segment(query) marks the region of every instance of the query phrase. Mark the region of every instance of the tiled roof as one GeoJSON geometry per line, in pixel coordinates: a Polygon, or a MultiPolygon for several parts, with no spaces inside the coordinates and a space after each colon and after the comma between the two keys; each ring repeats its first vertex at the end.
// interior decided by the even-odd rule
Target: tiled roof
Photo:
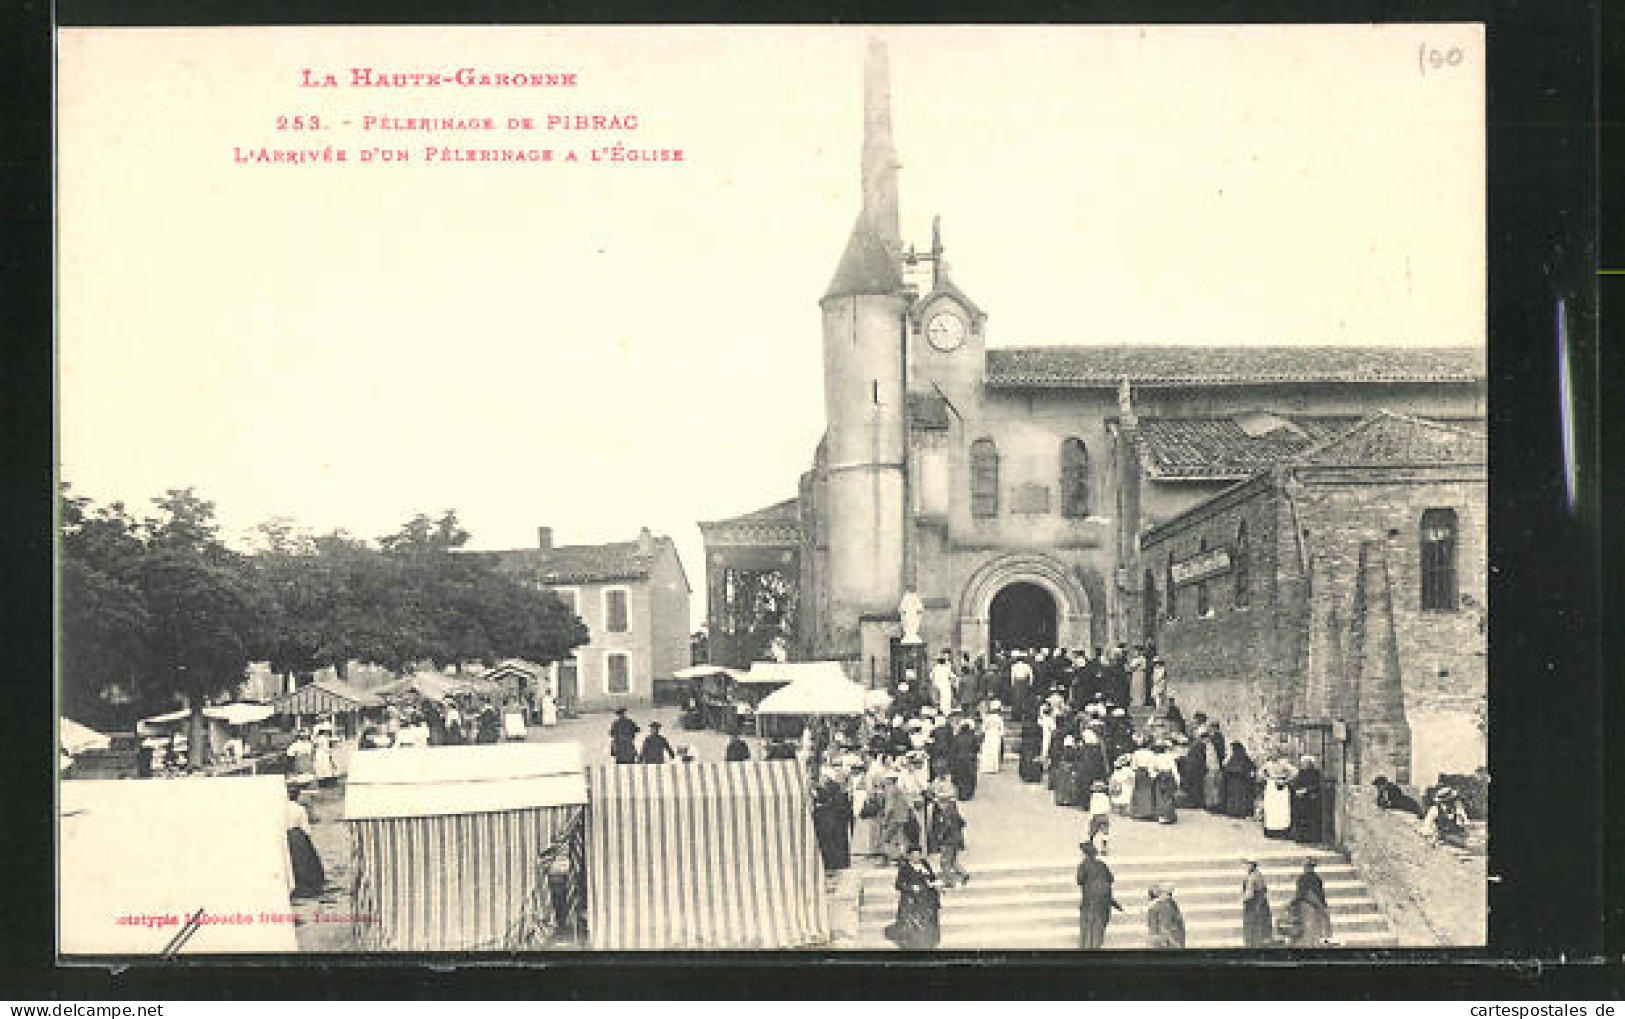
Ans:
{"type": "Polygon", "coordinates": [[[799,499],[791,498],[735,517],[719,520],[702,522],[700,526],[708,526],[755,523],[776,523],[783,522],[796,523],[799,518],[799,499]]]}
{"type": "MultiPolygon", "coordinates": [[[[484,553],[497,557],[504,567],[522,572],[546,583],[582,583],[644,579],[650,574],[654,557],[640,554],[637,541],[629,541],[595,545],[559,546],[549,549],[523,549],[484,553]]],[[[657,543],[671,540],[667,538],[656,538],[657,543]]]]}
{"type": "Polygon", "coordinates": [[[989,349],[986,353],[986,381],[989,386],[1011,388],[1115,387],[1124,376],[1139,387],[1207,386],[1289,382],[1476,381],[1486,378],[1482,350],[1475,347],[1416,347],[1238,346],[1068,346],[989,349]]]}
{"type": "Polygon", "coordinates": [[[699,522],[703,537],[724,539],[725,544],[728,535],[738,536],[747,534],[756,539],[772,539],[786,542],[799,540],[800,501],[795,497],[733,518],[699,522]]]}
{"type": "MultiPolygon", "coordinates": [[[[1272,417],[1286,426],[1263,432],[1244,428],[1241,414],[1235,417],[1192,419],[1142,418],[1139,423],[1141,461],[1148,476],[1158,480],[1239,480],[1276,464],[1296,458],[1349,431],[1363,419],[1352,417],[1272,417]]],[[[1480,419],[1474,419],[1469,425],[1483,425],[1480,419]]]]}

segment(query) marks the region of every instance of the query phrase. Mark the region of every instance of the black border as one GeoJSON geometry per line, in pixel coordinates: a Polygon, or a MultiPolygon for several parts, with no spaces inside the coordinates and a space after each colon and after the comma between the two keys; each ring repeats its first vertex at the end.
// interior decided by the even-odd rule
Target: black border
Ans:
{"type": "Polygon", "coordinates": [[[0,994],[91,998],[464,997],[1029,997],[1501,997],[1618,995],[1625,986],[1619,965],[1619,863],[1604,877],[1603,833],[1605,795],[1621,804],[1617,750],[1604,774],[1604,721],[1623,718],[1616,689],[1603,712],[1599,483],[1618,496],[1617,469],[1599,475],[1599,348],[1595,336],[1597,0],[1434,0],[1323,4],[1282,0],[1021,5],[948,3],[880,15],[849,5],[688,4],[679,16],[639,2],[402,2],[389,7],[313,0],[63,0],[53,11],[32,0],[4,6],[4,37],[22,44],[3,74],[20,79],[0,93],[26,144],[7,146],[26,186],[4,190],[6,268],[18,284],[0,310],[22,341],[7,345],[4,371],[7,557],[0,626],[12,655],[4,724],[9,783],[0,831],[0,880],[7,952],[0,956],[0,994]],[[1003,956],[1004,966],[968,965],[966,958],[841,957],[808,967],[819,956],[591,956],[540,969],[491,969],[491,956],[451,973],[407,965],[360,969],[349,959],[157,968],[54,967],[51,960],[52,900],[49,715],[52,380],[49,62],[52,18],[65,25],[691,22],[784,19],[803,23],[988,22],[1101,22],[1484,21],[1488,26],[1491,466],[1493,851],[1489,952],[1384,952],[1375,964],[1344,961],[1283,966],[1280,955],[1252,964],[1233,956],[1147,967],[1144,957],[1003,956]],[[1582,498],[1571,508],[1565,497],[1552,325],[1558,296],[1570,303],[1582,498]],[[1604,916],[1615,924],[1604,943],[1604,916]]]}

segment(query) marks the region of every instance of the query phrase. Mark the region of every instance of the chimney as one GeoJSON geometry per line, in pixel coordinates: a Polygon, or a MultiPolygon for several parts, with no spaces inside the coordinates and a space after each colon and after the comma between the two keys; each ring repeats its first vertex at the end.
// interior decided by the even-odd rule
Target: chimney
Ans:
{"type": "Polygon", "coordinates": [[[550,550],[553,546],[553,536],[551,527],[542,526],[538,528],[538,547],[542,550],[550,550]]]}
{"type": "Polygon", "coordinates": [[[642,527],[637,537],[637,541],[638,553],[643,556],[650,556],[654,554],[655,546],[655,540],[648,527],[642,527]]]}

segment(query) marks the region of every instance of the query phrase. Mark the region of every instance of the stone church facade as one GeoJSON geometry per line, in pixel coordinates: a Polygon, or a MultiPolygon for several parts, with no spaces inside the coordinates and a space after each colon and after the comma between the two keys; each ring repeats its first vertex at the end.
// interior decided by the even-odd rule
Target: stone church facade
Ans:
{"type": "Polygon", "coordinates": [[[899,231],[897,177],[885,52],[876,44],[866,64],[861,211],[822,301],[826,430],[792,500],[729,520],[705,522],[713,661],[741,667],[762,641],[762,615],[728,600],[740,577],[776,572],[794,584],[792,611],[764,619],[798,658],[839,660],[864,685],[884,686],[901,666],[899,602],[911,591],[923,602],[925,646],[987,657],[1001,646],[1107,647],[1163,637],[1166,588],[1143,544],[1159,527],[1380,412],[1481,433],[1487,390],[1481,350],[1449,347],[1134,346],[990,347],[989,314],[949,273],[939,230],[924,253],[904,246],[899,231]]]}

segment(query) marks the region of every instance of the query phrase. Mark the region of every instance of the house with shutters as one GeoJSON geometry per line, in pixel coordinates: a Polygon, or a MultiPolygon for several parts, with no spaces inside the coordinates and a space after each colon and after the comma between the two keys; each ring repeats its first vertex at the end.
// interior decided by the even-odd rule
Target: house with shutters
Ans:
{"type": "Polygon", "coordinates": [[[651,706],[656,684],[690,663],[689,605],[691,586],[672,538],[642,529],[634,540],[591,545],[554,545],[551,527],[540,527],[537,547],[480,553],[494,558],[500,569],[537,589],[550,591],[565,601],[586,626],[591,637],[572,657],[547,667],[547,683],[565,710],[592,711],[651,706]]]}

